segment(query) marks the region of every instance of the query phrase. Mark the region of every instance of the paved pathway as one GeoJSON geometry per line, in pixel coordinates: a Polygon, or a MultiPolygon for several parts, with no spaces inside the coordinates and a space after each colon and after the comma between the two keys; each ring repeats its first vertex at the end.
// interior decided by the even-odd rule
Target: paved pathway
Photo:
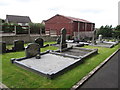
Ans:
{"type": "Polygon", "coordinates": [[[89,81],[87,81],[78,89],[83,88],[118,88],[118,59],[120,59],[120,49],[118,53],[117,51],[117,54],[114,55],[102,68],[98,71],[89,79],[87,80],[89,81]]]}

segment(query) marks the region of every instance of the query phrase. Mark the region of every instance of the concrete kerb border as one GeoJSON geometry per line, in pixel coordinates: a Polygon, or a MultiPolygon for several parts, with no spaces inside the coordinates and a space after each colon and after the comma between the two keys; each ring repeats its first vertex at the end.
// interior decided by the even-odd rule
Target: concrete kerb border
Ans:
{"type": "Polygon", "coordinates": [[[10,90],[8,87],[0,82],[0,89],[7,88],[5,89],[10,90]]]}
{"type": "Polygon", "coordinates": [[[96,72],[104,65],[117,53],[120,49],[120,48],[118,49],[111,55],[101,63],[95,68],[84,77],[78,82],[74,85],[72,86],[71,90],[76,90],[77,89],[82,85],[83,85],[84,82],[88,80],[91,76],[95,74],[95,72],[96,72]]]}

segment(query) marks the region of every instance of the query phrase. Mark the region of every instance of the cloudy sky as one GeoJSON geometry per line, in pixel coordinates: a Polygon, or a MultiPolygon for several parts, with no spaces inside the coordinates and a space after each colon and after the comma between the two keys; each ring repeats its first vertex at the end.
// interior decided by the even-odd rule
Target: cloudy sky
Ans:
{"type": "Polygon", "coordinates": [[[46,20],[57,14],[61,14],[61,15],[74,17],[87,20],[95,23],[97,28],[101,26],[102,25],[113,25],[114,28],[118,23],[118,3],[120,0],[0,0],[0,18],[4,19],[6,18],[6,14],[10,15],[14,15],[29,16],[31,18],[32,22],[39,23],[43,20],[46,20]]]}

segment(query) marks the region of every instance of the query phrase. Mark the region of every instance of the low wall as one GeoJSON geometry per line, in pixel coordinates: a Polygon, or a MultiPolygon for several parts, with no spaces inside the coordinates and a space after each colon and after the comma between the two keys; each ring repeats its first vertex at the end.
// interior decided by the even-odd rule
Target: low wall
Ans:
{"type": "MultiPolygon", "coordinates": [[[[93,37],[93,31],[88,31],[82,32],[83,31],[79,32],[80,37],[93,37]]],[[[78,32],[74,32],[74,36],[78,36],[78,32]]]]}
{"type": "Polygon", "coordinates": [[[19,40],[24,40],[26,44],[27,43],[31,43],[34,42],[35,38],[36,38],[40,37],[44,39],[44,41],[55,41],[57,37],[44,36],[36,35],[32,36],[34,35],[31,36],[27,35],[15,35],[11,36],[4,36],[0,37],[0,40],[5,41],[7,45],[8,44],[13,44],[13,41],[16,40],[21,39],[19,40]]]}

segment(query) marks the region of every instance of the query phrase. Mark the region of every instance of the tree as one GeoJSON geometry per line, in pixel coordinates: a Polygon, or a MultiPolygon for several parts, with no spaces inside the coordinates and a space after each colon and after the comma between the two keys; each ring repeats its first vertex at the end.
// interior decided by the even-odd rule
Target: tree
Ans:
{"type": "Polygon", "coordinates": [[[44,33],[45,27],[43,24],[39,23],[31,23],[29,24],[30,26],[30,33],[38,34],[43,33],[44,33]]]}
{"type": "Polygon", "coordinates": [[[112,29],[113,29],[111,24],[110,26],[107,25],[105,26],[101,26],[97,33],[97,36],[101,34],[104,36],[102,37],[112,37],[113,32],[112,29]]]}
{"type": "Polygon", "coordinates": [[[116,31],[120,31],[120,25],[117,25],[115,28],[116,31]]]}
{"type": "Polygon", "coordinates": [[[114,28],[116,29],[113,31],[113,34],[114,32],[113,37],[118,38],[120,38],[120,25],[118,25],[114,28]]]}

